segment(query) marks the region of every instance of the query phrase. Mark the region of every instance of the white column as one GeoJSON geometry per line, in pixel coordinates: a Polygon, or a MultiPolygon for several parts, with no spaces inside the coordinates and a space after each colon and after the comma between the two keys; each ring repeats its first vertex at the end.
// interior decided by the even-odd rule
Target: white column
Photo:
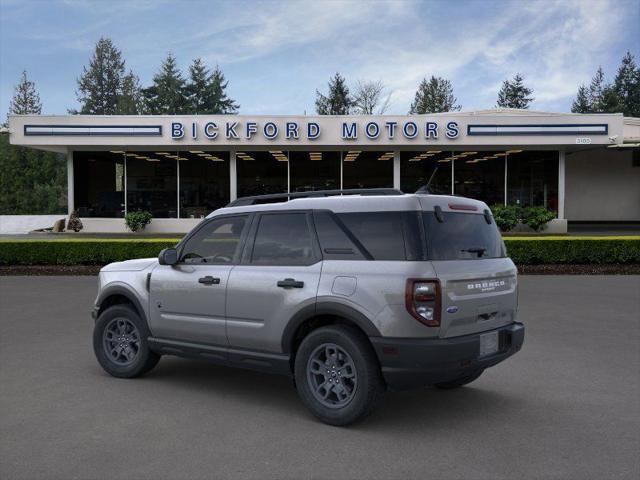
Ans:
{"type": "Polygon", "coordinates": [[[124,158],[124,213],[125,217],[128,212],[128,207],[127,198],[128,194],[127,187],[128,176],[127,169],[127,155],[125,155],[124,158]]]}
{"type": "Polygon", "coordinates": [[[401,170],[400,151],[394,151],[393,166],[393,188],[400,190],[401,186],[401,170]]]}
{"type": "Polygon", "coordinates": [[[504,178],[504,203],[505,207],[507,205],[508,197],[507,193],[508,183],[508,154],[506,154],[505,157],[504,178]]]}
{"type": "Polygon", "coordinates": [[[559,152],[559,157],[558,184],[558,219],[565,219],[565,149],[561,149],[559,152]]]}
{"type": "Polygon", "coordinates": [[[343,160],[344,155],[344,151],[340,151],[340,190],[343,190],[343,166],[344,158],[343,160]]]}
{"type": "Polygon", "coordinates": [[[73,152],[71,149],[68,149],[67,154],[67,185],[68,207],[68,212],[69,216],[75,209],[74,198],[74,175],[73,152]]]}
{"type": "Polygon", "coordinates": [[[231,149],[230,154],[230,167],[229,171],[230,179],[230,201],[233,201],[237,199],[237,180],[236,157],[236,151],[231,149]]]}
{"type": "MultiPolygon", "coordinates": [[[[455,159],[451,158],[451,195],[455,195],[455,168],[454,163],[455,165],[455,159]]],[[[453,158],[453,151],[451,155],[453,158]]]]}
{"type": "Polygon", "coordinates": [[[177,217],[179,220],[180,216],[180,160],[176,159],[176,163],[177,183],[177,217]]]}

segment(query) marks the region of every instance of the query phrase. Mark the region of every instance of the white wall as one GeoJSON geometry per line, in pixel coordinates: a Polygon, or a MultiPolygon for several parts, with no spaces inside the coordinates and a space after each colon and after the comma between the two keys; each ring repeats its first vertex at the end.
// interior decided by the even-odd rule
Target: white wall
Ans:
{"type": "Polygon", "coordinates": [[[64,214],[59,214],[55,215],[0,215],[0,234],[22,234],[27,233],[33,230],[53,227],[54,222],[60,219],[65,219],[68,217],[64,214]]]}
{"type": "Polygon", "coordinates": [[[565,217],[570,221],[640,221],[640,167],[632,167],[632,151],[616,151],[609,149],[595,149],[566,155],[566,174],[565,217]]]}

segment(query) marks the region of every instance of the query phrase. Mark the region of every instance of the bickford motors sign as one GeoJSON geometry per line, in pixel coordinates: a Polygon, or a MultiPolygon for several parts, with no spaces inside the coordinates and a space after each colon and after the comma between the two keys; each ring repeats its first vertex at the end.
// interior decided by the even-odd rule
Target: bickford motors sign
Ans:
{"type": "MultiPolygon", "coordinates": [[[[265,122],[251,121],[231,121],[221,122],[211,121],[199,122],[193,121],[188,123],[177,121],[171,122],[171,139],[178,140],[186,138],[196,140],[203,137],[209,140],[215,140],[222,137],[228,140],[251,140],[257,137],[273,141],[281,139],[290,140],[304,139],[311,141],[321,138],[323,131],[321,124],[314,121],[285,121],[281,122],[270,120],[265,122]]],[[[368,121],[364,123],[360,123],[353,121],[340,121],[340,140],[357,140],[362,137],[372,140],[383,138],[387,140],[393,140],[399,137],[409,140],[420,138],[436,140],[442,135],[449,139],[455,139],[459,136],[460,130],[457,121],[448,121],[443,124],[433,121],[422,122],[412,120],[400,121],[368,121]]]]}

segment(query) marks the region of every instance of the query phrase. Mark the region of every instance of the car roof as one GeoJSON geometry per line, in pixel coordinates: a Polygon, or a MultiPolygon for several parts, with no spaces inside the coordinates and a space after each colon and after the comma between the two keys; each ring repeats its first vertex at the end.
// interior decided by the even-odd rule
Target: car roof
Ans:
{"type": "Polygon", "coordinates": [[[207,218],[228,214],[273,211],[304,210],[330,210],[337,213],[399,211],[433,211],[437,205],[444,211],[463,211],[467,213],[476,213],[481,214],[488,208],[485,203],[477,200],[457,196],[422,194],[400,194],[398,195],[337,195],[325,197],[311,197],[295,198],[280,202],[226,207],[213,211],[207,218]]]}

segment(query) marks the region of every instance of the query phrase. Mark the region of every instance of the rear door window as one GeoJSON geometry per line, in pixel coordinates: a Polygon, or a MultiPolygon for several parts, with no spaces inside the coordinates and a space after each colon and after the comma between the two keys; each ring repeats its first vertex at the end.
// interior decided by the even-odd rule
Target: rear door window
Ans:
{"type": "Polygon", "coordinates": [[[257,227],[251,260],[252,265],[310,265],[317,261],[314,249],[314,245],[306,213],[278,213],[276,214],[264,214],[260,216],[259,223],[257,227]]]}
{"type": "Polygon", "coordinates": [[[433,212],[424,212],[423,216],[427,239],[429,260],[456,260],[477,259],[498,258],[506,256],[504,244],[494,221],[488,224],[485,219],[484,215],[478,214],[451,212],[442,212],[442,223],[438,220],[433,212]]]}

